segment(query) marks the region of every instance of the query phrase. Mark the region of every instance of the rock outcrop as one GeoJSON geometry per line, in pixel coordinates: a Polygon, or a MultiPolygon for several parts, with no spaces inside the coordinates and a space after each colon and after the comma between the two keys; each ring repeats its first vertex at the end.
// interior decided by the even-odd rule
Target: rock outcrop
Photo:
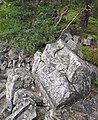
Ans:
{"type": "Polygon", "coordinates": [[[5,42],[0,43],[0,120],[97,120],[98,116],[97,111],[98,113],[98,88],[92,93],[93,89],[92,88],[92,84],[98,76],[98,69],[97,67],[86,62],[81,59],[82,55],[80,49],[80,47],[82,44],[79,36],[75,35],[71,35],[70,33],[64,33],[60,40],[54,43],[46,45],[45,49],[42,53],[37,51],[33,57],[24,53],[24,52],[20,51],[15,48],[11,48],[9,44],[5,42]]]}
{"type": "Polygon", "coordinates": [[[55,107],[65,104],[64,105],[72,104],[76,101],[82,98],[83,96],[88,95],[91,89],[92,74],[90,70],[83,60],[82,60],[73,53],[62,40],[60,40],[55,43],[49,44],[48,44],[42,54],[38,53],[38,52],[35,54],[33,67],[32,69],[32,73],[33,73],[40,83],[41,90],[43,89],[44,94],[50,103],[53,109],[54,106],[55,107]]]}
{"type": "Polygon", "coordinates": [[[13,97],[13,106],[14,106],[12,110],[12,114],[5,119],[8,120],[13,120],[17,118],[17,120],[31,120],[37,117],[36,108],[38,106],[35,106],[41,104],[42,100],[41,98],[40,98],[35,94],[31,92],[26,90],[27,89],[20,89],[16,92],[15,93],[13,97]]]}
{"type": "Polygon", "coordinates": [[[23,68],[15,68],[17,69],[13,69],[9,70],[7,74],[8,74],[8,77],[6,85],[6,93],[7,105],[9,109],[9,111],[12,111],[13,103],[13,101],[14,97],[13,99],[15,92],[16,92],[20,89],[22,89],[22,88],[30,90],[31,86],[33,85],[33,81],[34,81],[31,75],[27,69],[23,68]]]}
{"type": "Polygon", "coordinates": [[[91,99],[85,100],[83,100],[83,99],[77,102],[70,107],[63,108],[57,109],[52,109],[48,112],[47,113],[45,116],[45,120],[98,120],[98,93],[96,96],[91,99]]]}
{"type": "Polygon", "coordinates": [[[26,120],[32,120],[32,119],[37,117],[37,106],[39,106],[44,103],[43,102],[42,98],[37,95],[39,94],[34,94],[36,93],[32,91],[32,87],[34,90],[34,80],[30,71],[31,67],[32,59],[29,55],[22,54],[24,53],[20,51],[20,52],[15,48],[11,48],[9,44],[5,42],[1,42],[3,43],[0,43],[0,80],[0,120],[12,120],[16,119],[21,120],[25,119],[26,120]]]}

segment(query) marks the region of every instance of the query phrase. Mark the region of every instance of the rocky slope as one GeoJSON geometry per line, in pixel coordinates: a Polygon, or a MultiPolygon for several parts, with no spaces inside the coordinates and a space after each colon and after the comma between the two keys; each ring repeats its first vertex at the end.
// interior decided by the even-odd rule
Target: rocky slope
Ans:
{"type": "Polygon", "coordinates": [[[0,120],[98,120],[98,92],[97,88],[92,87],[92,84],[98,75],[98,68],[85,62],[81,59],[82,55],[80,49],[80,45],[83,44],[78,36],[74,35],[73,37],[70,33],[66,33],[61,39],[54,43],[46,45],[45,49],[44,49],[43,53],[37,51],[33,57],[22,52],[16,49],[11,47],[5,42],[0,43],[0,120]]]}

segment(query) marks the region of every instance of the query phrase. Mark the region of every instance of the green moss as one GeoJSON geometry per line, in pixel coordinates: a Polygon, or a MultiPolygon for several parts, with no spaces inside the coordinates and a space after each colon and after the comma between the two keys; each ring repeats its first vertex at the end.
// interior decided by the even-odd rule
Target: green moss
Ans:
{"type": "Polygon", "coordinates": [[[93,49],[90,47],[84,46],[86,47],[82,47],[82,52],[84,56],[83,55],[84,60],[85,60],[94,64],[97,66],[98,66],[98,48],[94,49],[93,49]]]}

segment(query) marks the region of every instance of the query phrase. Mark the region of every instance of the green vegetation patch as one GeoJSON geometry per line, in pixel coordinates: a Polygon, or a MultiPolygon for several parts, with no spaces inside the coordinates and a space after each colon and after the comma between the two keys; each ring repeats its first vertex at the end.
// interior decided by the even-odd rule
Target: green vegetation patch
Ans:
{"type": "Polygon", "coordinates": [[[82,53],[85,55],[83,56],[84,60],[85,60],[94,64],[97,66],[98,66],[98,48],[93,49],[93,48],[87,46],[83,46],[82,49],[82,53]]]}
{"type": "Polygon", "coordinates": [[[52,14],[53,6],[47,8],[47,6],[42,7],[40,6],[31,6],[24,8],[26,7],[18,6],[12,6],[14,5],[8,6],[7,4],[3,4],[5,5],[0,6],[0,39],[3,40],[8,40],[14,44],[16,46],[25,50],[29,52],[33,52],[38,49],[42,48],[46,44],[51,42],[54,41],[54,36],[53,34],[56,29],[56,27],[53,22],[52,14]]]}
{"type": "Polygon", "coordinates": [[[95,83],[97,86],[98,88],[98,79],[97,77],[95,83]]]}
{"type": "MultiPolygon", "coordinates": [[[[34,4],[28,5],[26,6],[10,4],[10,5],[7,3],[2,4],[4,5],[0,5],[0,40],[6,40],[8,41],[15,46],[19,48],[23,49],[28,52],[34,53],[35,51],[39,49],[43,49],[47,43],[50,43],[56,41],[55,36],[58,32],[59,31],[65,28],[67,25],[75,16],[79,11],[79,5],[78,7],[74,6],[59,5],[51,4],[39,4],[41,5],[34,4]],[[59,25],[56,26],[55,18],[54,16],[55,14],[64,12],[67,8],[69,9],[67,15],[64,16],[60,22],[59,25]]],[[[79,30],[81,34],[81,35],[86,34],[89,36],[90,35],[95,35],[97,41],[98,35],[98,20],[92,17],[90,17],[89,24],[88,28],[80,28],[79,30]]],[[[73,22],[70,26],[70,27],[74,25],[79,26],[80,19],[79,17],[81,16],[78,16],[73,22]]]]}

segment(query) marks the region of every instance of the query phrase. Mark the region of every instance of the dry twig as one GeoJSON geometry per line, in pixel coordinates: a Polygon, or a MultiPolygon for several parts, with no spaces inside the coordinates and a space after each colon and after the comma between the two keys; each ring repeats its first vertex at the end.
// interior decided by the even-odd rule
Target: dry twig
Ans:
{"type": "Polygon", "coordinates": [[[77,17],[83,10],[80,10],[76,15],[68,24],[62,31],[61,34],[58,39],[60,39],[64,32],[64,31],[68,29],[68,28],[73,22],[77,17]]]}
{"type": "Polygon", "coordinates": [[[62,13],[61,14],[59,20],[57,21],[56,26],[59,24],[65,14],[66,16],[68,12],[68,7],[67,10],[62,13]]]}

